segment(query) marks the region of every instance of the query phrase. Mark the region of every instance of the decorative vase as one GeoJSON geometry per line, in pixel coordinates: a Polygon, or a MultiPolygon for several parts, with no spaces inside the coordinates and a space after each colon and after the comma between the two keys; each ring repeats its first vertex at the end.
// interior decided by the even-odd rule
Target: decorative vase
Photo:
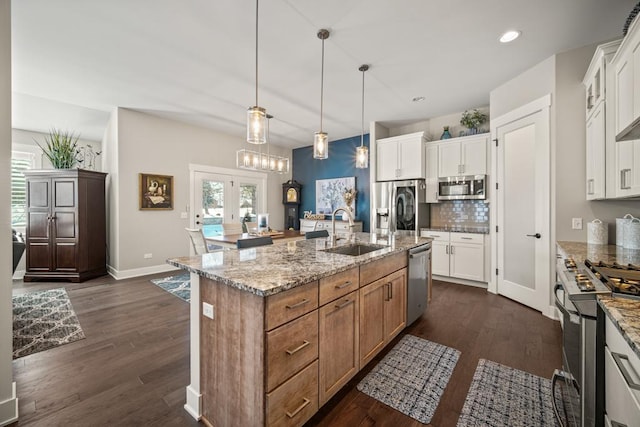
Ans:
{"type": "Polygon", "coordinates": [[[443,128],[444,130],[440,138],[442,140],[446,139],[450,139],[451,137],[451,135],[449,131],[449,126],[444,126],[443,128]]]}

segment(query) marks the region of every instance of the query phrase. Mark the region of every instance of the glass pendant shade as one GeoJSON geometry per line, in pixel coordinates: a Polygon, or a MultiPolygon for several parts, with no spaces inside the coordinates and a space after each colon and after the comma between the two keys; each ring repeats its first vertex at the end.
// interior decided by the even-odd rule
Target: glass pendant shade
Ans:
{"type": "Polygon", "coordinates": [[[360,146],[356,148],[356,168],[360,168],[364,169],[368,168],[369,156],[367,147],[363,145],[360,146]]]}
{"type": "Polygon", "coordinates": [[[267,122],[266,111],[264,108],[257,106],[252,106],[247,111],[247,142],[254,144],[264,144],[267,142],[266,135],[266,120],[267,122]]]}
{"type": "Polygon", "coordinates": [[[314,134],[313,155],[314,159],[328,159],[328,134],[324,132],[317,132],[314,134]]]}

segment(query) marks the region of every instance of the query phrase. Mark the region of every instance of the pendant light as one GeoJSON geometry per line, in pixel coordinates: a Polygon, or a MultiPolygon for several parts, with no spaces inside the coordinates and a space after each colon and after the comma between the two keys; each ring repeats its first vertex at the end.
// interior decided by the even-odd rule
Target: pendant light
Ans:
{"type": "Polygon", "coordinates": [[[316,159],[328,159],[328,136],[326,132],[323,132],[322,126],[323,114],[323,85],[324,63],[324,42],[330,35],[329,31],[325,29],[320,29],[317,34],[318,38],[322,40],[322,51],[321,84],[320,114],[320,131],[315,133],[313,147],[313,157],[316,159]]]}
{"type": "Polygon", "coordinates": [[[238,150],[236,160],[238,168],[257,171],[272,172],[280,174],[285,174],[289,172],[290,166],[290,161],[288,157],[280,156],[270,153],[270,120],[274,117],[268,114],[266,116],[266,143],[267,149],[265,154],[261,149],[257,151],[245,149],[238,150]]]}
{"type": "Polygon", "coordinates": [[[368,152],[368,148],[364,144],[364,86],[365,72],[369,69],[369,65],[364,64],[359,67],[359,69],[362,73],[362,108],[361,123],[362,127],[361,138],[361,144],[356,150],[356,168],[360,168],[364,169],[368,168],[369,156],[368,152]]]}
{"type": "Polygon", "coordinates": [[[256,100],[255,105],[249,108],[247,112],[247,142],[254,144],[266,144],[266,109],[258,106],[258,0],[256,0],[256,23],[255,42],[256,46],[255,55],[255,68],[256,80],[255,94],[256,100]]]}

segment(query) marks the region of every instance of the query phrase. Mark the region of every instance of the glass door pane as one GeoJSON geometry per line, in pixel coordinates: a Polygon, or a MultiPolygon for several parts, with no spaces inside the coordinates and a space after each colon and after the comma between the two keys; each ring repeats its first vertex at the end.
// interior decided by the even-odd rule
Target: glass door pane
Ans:
{"type": "Polygon", "coordinates": [[[199,221],[203,230],[204,236],[213,236],[222,235],[222,224],[225,218],[225,180],[211,179],[202,178],[200,187],[201,193],[201,209],[195,213],[200,215],[199,221]]]}
{"type": "Polygon", "coordinates": [[[243,222],[256,222],[257,220],[258,207],[257,200],[258,185],[253,183],[240,183],[239,190],[239,216],[243,222]]]}

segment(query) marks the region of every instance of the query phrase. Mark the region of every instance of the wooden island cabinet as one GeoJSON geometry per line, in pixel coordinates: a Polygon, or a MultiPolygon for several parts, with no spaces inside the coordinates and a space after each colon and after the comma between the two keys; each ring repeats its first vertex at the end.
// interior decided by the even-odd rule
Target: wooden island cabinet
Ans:
{"type": "Polygon", "coordinates": [[[316,412],[404,328],[406,316],[406,278],[407,252],[403,251],[266,297],[254,294],[201,277],[200,282],[201,306],[203,302],[215,306],[214,319],[200,316],[200,368],[203,420],[207,425],[218,426],[246,425],[259,426],[300,426],[310,419],[316,412]]]}

